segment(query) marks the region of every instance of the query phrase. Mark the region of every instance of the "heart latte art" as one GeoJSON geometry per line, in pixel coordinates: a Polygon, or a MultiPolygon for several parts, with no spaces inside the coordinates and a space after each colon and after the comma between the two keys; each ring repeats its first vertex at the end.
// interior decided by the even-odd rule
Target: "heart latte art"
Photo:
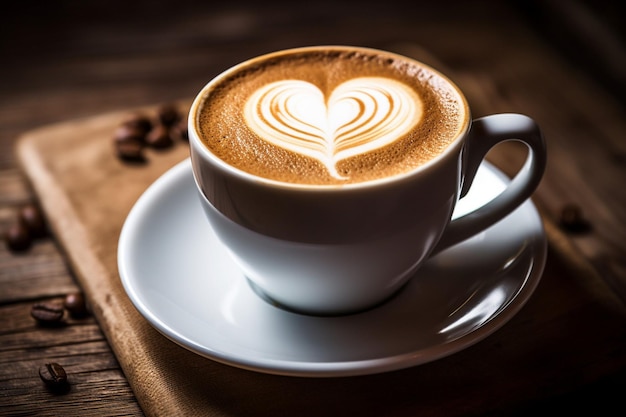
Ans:
{"type": "Polygon", "coordinates": [[[338,161],[377,149],[396,141],[412,129],[422,117],[422,102],[416,93],[408,86],[398,81],[382,77],[359,77],[347,81],[336,87],[328,97],[315,85],[302,80],[282,80],[268,84],[255,91],[246,102],[244,116],[249,128],[264,140],[274,145],[318,160],[326,167],[331,175],[338,179],[345,179],[337,172],[336,165],[338,161]]]}

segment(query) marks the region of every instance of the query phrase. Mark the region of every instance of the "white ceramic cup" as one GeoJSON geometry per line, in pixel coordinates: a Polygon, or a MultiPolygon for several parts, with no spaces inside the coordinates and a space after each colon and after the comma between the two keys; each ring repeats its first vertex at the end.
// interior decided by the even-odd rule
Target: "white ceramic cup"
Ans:
{"type": "MultiPolygon", "coordinates": [[[[234,168],[213,154],[200,139],[197,124],[199,107],[210,91],[222,82],[227,75],[256,61],[271,58],[273,53],[243,63],[214,78],[201,91],[192,105],[189,117],[189,135],[193,172],[202,206],[212,227],[253,287],[263,297],[284,308],[306,314],[333,315],[357,312],[379,305],[400,290],[409,279],[419,279],[419,267],[433,254],[472,236],[502,219],[530,197],[541,180],[546,165],[546,150],[541,131],[531,118],[518,114],[498,114],[471,120],[468,109],[464,128],[455,140],[436,158],[406,174],[373,181],[337,187],[311,187],[265,179],[234,168]],[[467,193],[477,170],[487,152],[495,145],[506,140],[516,140],[528,145],[528,154],[525,163],[504,191],[487,204],[459,218],[451,219],[456,202],[467,193]]],[[[443,79],[463,97],[462,92],[442,74],[443,79]]]]}

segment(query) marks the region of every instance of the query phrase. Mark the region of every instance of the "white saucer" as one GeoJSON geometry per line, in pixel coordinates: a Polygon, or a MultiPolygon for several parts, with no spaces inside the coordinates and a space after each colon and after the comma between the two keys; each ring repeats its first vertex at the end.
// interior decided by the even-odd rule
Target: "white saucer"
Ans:
{"type": "MultiPolygon", "coordinates": [[[[238,367],[267,373],[298,376],[346,376],[376,373],[409,367],[437,359],[461,350],[485,338],[503,325],[516,314],[531,295],[539,282],[546,260],[546,241],[541,219],[532,202],[528,201],[505,219],[478,235],[441,253],[429,261],[397,296],[381,306],[363,313],[339,317],[317,317],[295,314],[270,305],[255,294],[212,232],[199,203],[189,160],[185,160],[163,175],[141,197],[128,215],[119,240],[118,263],[121,280],[128,295],[139,312],[157,329],[168,338],[199,355],[238,367]]],[[[461,201],[455,216],[496,195],[508,180],[492,166],[483,163],[468,197],[461,201]]]]}

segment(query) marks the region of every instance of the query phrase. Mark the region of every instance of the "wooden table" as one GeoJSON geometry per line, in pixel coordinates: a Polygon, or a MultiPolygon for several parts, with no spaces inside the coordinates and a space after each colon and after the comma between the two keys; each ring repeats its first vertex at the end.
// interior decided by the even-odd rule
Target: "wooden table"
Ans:
{"type": "MultiPolygon", "coordinates": [[[[564,239],[550,243],[552,257],[564,249],[575,254],[570,267],[597,276],[622,308],[626,302],[626,114],[626,54],[619,12],[612,2],[596,2],[593,9],[581,2],[554,1],[540,2],[440,2],[428,7],[407,7],[393,1],[341,3],[331,1],[299,2],[293,7],[287,2],[227,2],[221,6],[183,1],[144,2],[95,1],[85,5],[69,1],[16,5],[5,15],[13,18],[0,27],[0,232],[12,225],[19,207],[38,200],[18,166],[13,147],[18,137],[28,130],[51,123],[97,115],[111,111],[193,97],[209,78],[241,60],[273,50],[312,44],[352,44],[404,51],[423,48],[454,75],[453,79],[467,92],[475,117],[504,110],[530,114],[545,130],[550,154],[548,170],[534,200],[549,226],[558,228],[564,206],[575,205],[592,227],[581,234],[566,228],[555,232],[564,239]]],[[[29,314],[33,302],[60,299],[68,293],[80,290],[55,236],[38,240],[30,250],[17,254],[0,245],[0,415],[142,415],[142,411],[95,318],[70,320],[62,332],[37,326],[29,314]],[[45,389],[37,374],[42,358],[53,352],[74,364],[73,390],[67,395],[55,395],[45,389]]],[[[559,388],[558,366],[543,362],[547,379],[536,383],[541,387],[533,397],[519,398],[476,413],[511,414],[540,410],[572,411],[582,404],[592,410],[604,404],[623,406],[612,394],[626,378],[626,341],[618,336],[605,355],[580,364],[581,379],[572,382],[565,391],[559,388]]],[[[580,341],[594,336],[581,330],[580,341]]]]}

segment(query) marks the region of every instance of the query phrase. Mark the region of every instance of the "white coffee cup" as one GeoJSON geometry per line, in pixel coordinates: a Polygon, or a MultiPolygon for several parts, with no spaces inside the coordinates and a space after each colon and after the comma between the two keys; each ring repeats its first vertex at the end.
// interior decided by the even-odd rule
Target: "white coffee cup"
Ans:
{"type": "MultiPolygon", "coordinates": [[[[519,114],[498,114],[472,120],[468,108],[462,128],[449,146],[429,162],[401,175],[337,187],[315,186],[282,182],[261,177],[230,165],[213,153],[202,140],[198,125],[198,113],[204,101],[210,99],[209,93],[233,74],[252,64],[296,51],[332,48],[321,46],[273,53],[250,60],[226,71],[209,82],[196,97],[189,114],[189,135],[193,173],[199,192],[199,199],[213,230],[228,250],[252,286],[261,296],[283,308],[306,314],[329,315],[352,313],[374,307],[391,297],[411,279],[419,279],[419,267],[433,254],[470,237],[501,220],[532,195],[542,177],[546,162],[546,150],[541,132],[532,118],[519,114]],[[457,201],[468,192],[479,165],[492,147],[507,140],[517,140],[527,145],[529,151],[525,163],[504,191],[487,204],[459,218],[450,220],[457,201]]],[[[459,88],[442,75],[441,80],[463,97],[459,88]]],[[[364,48],[340,47],[360,51],[373,51],[364,48]]],[[[413,62],[410,58],[393,55],[397,59],[413,62]]]]}

